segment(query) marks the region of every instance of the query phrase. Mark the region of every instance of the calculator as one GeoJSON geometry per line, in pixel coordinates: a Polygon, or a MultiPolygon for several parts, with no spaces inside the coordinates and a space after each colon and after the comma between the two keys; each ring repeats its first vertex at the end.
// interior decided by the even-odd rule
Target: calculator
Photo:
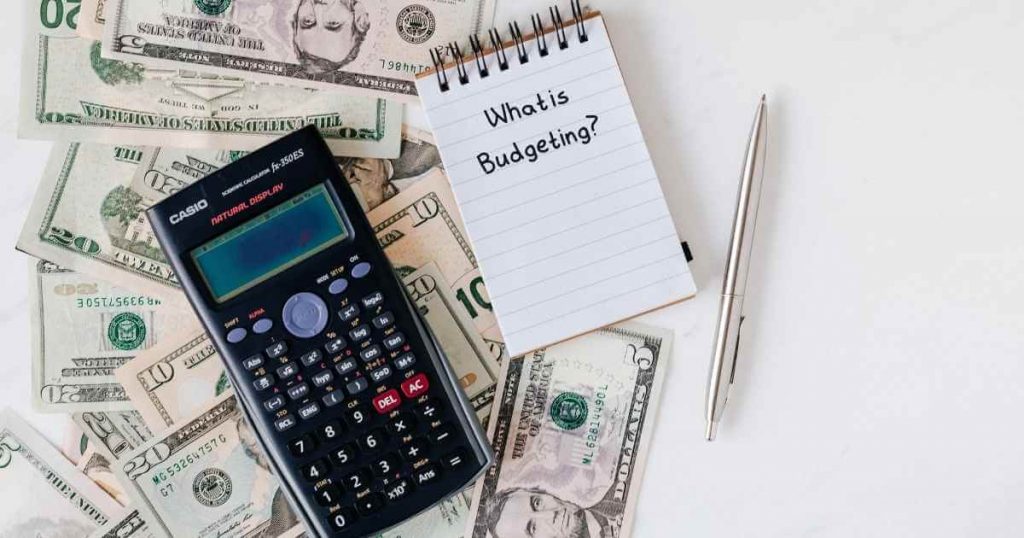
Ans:
{"type": "Polygon", "coordinates": [[[318,131],[311,126],[295,132],[186,187],[147,210],[150,224],[189,300],[221,356],[236,395],[295,512],[315,536],[346,537],[365,536],[390,528],[469,486],[493,461],[493,455],[480,425],[442,351],[397,278],[355,196],[318,131]]]}

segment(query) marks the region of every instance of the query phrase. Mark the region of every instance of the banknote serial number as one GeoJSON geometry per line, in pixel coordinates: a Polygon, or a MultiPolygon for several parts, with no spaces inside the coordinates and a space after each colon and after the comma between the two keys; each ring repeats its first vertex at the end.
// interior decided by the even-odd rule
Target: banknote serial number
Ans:
{"type": "Polygon", "coordinates": [[[174,483],[166,483],[176,476],[182,473],[192,465],[200,461],[203,457],[211,454],[220,446],[226,445],[228,441],[226,434],[218,434],[195,448],[189,452],[178,456],[176,460],[165,465],[162,470],[157,471],[152,477],[153,485],[160,486],[159,491],[165,497],[174,492],[174,483]]]}
{"type": "Polygon", "coordinates": [[[151,306],[157,306],[161,304],[160,300],[155,298],[144,296],[120,296],[112,297],[109,296],[105,297],[86,297],[76,298],[76,307],[81,309],[100,308],[115,308],[128,307],[151,306]]]}
{"type": "Polygon", "coordinates": [[[420,64],[397,60],[381,59],[382,69],[386,71],[417,74],[427,69],[428,66],[420,64]]]}

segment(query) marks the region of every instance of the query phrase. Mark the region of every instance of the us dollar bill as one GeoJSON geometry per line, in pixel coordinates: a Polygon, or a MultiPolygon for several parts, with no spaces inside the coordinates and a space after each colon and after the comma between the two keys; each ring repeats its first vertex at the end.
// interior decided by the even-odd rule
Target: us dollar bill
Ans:
{"type": "Polygon", "coordinates": [[[86,275],[62,268],[50,262],[38,260],[34,262],[30,294],[33,352],[33,385],[34,403],[39,410],[47,412],[67,412],[87,410],[115,410],[132,408],[122,387],[116,381],[112,372],[141,352],[155,346],[158,342],[194,322],[194,315],[187,309],[162,302],[156,298],[132,292],[86,275]]]}
{"type": "Polygon", "coordinates": [[[407,293],[426,321],[444,351],[463,390],[481,419],[487,416],[490,410],[499,366],[466,313],[451,293],[450,288],[436,265],[432,262],[403,277],[407,293]]]}
{"type": "Polygon", "coordinates": [[[122,511],[121,506],[68,461],[53,447],[10,409],[0,413],[0,499],[0,536],[11,537],[58,538],[88,535],[122,511]]]}
{"type": "Polygon", "coordinates": [[[224,394],[199,413],[155,435],[118,465],[125,479],[123,483],[135,506],[150,525],[159,527],[164,535],[209,538],[222,536],[273,537],[301,532],[301,524],[290,508],[282,490],[269,469],[269,465],[233,394],[224,394]]]}
{"type": "Polygon", "coordinates": [[[219,396],[232,390],[220,358],[205,330],[197,325],[170,336],[158,346],[153,347],[115,371],[115,379],[124,387],[127,397],[149,427],[155,430],[161,430],[174,425],[198,412],[219,396]]]}
{"type": "MultiPolygon", "coordinates": [[[[402,110],[400,104],[377,99],[254,81],[237,72],[232,77],[195,71],[195,66],[159,68],[101,57],[101,42],[77,36],[76,27],[85,16],[77,3],[69,0],[30,0],[24,11],[25,17],[19,137],[121,144],[254,149],[307,124],[317,125],[335,154],[393,157],[398,153],[402,110]]],[[[112,4],[107,0],[103,12],[109,18],[112,4]]]]}
{"type": "Polygon", "coordinates": [[[144,214],[150,202],[131,189],[129,184],[141,157],[139,148],[132,146],[112,146],[96,144],[60,143],[54,145],[17,243],[19,250],[79,272],[106,280],[127,288],[154,295],[182,305],[187,305],[177,280],[154,235],[144,214]]]}
{"type": "Polygon", "coordinates": [[[473,495],[472,515],[465,531],[465,538],[513,538],[535,536],[627,538],[630,534],[646,457],[672,337],[669,331],[633,323],[625,323],[597,331],[505,362],[488,434],[496,454],[496,462],[476,484],[473,495]]]}
{"type": "Polygon", "coordinates": [[[491,358],[499,362],[503,359],[504,345],[476,257],[472,249],[447,178],[441,169],[433,168],[414,184],[381,204],[367,214],[378,240],[392,264],[400,271],[414,270],[433,261],[451,287],[451,292],[470,318],[488,346],[491,358]]]}
{"type": "Polygon", "coordinates": [[[105,20],[104,14],[105,0],[81,0],[79,14],[77,20],[77,33],[79,37],[97,41],[102,39],[103,31],[105,20]]]}
{"type": "Polygon", "coordinates": [[[129,502],[122,488],[113,474],[110,461],[93,447],[89,447],[75,467],[84,474],[93,482],[122,505],[126,505],[129,502]]]}
{"type": "Polygon", "coordinates": [[[378,97],[388,97],[408,101],[415,100],[414,76],[431,65],[429,49],[443,50],[452,41],[462,41],[484,29],[493,18],[494,0],[374,0],[183,0],[175,2],[158,2],[151,0],[110,0],[104,38],[104,56],[162,66],[183,67],[275,80],[303,86],[313,86],[378,97]]]}

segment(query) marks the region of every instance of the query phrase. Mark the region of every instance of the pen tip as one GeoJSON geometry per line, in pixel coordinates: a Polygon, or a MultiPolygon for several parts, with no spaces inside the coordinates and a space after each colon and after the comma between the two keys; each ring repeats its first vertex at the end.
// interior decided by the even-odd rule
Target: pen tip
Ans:
{"type": "Polygon", "coordinates": [[[765,104],[766,102],[766,94],[762,92],[760,100],[761,104],[765,104]]]}
{"type": "Polygon", "coordinates": [[[709,442],[714,440],[716,435],[717,426],[717,422],[711,421],[707,422],[705,438],[709,442]]]}

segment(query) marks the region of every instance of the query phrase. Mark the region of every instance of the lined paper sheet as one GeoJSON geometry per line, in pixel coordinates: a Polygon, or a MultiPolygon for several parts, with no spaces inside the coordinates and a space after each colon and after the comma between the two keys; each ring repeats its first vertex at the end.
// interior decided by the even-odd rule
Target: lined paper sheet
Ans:
{"type": "Polygon", "coordinates": [[[550,53],[541,57],[536,39],[525,42],[531,59],[520,65],[514,47],[506,48],[510,68],[501,72],[494,52],[485,57],[490,75],[483,78],[473,62],[467,62],[469,82],[461,85],[455,67],[447,71],[451,89],[442,92],[434,75],[419,79],[417,83],[498,320],[510,355],[518,355],[692,296],[696,290],[602,19],[599,14],[584,21],[589,39],[581,44],[572,25],[567,25],[569,48],[559,49],[554,32],[545,35],[550,53]]]}

